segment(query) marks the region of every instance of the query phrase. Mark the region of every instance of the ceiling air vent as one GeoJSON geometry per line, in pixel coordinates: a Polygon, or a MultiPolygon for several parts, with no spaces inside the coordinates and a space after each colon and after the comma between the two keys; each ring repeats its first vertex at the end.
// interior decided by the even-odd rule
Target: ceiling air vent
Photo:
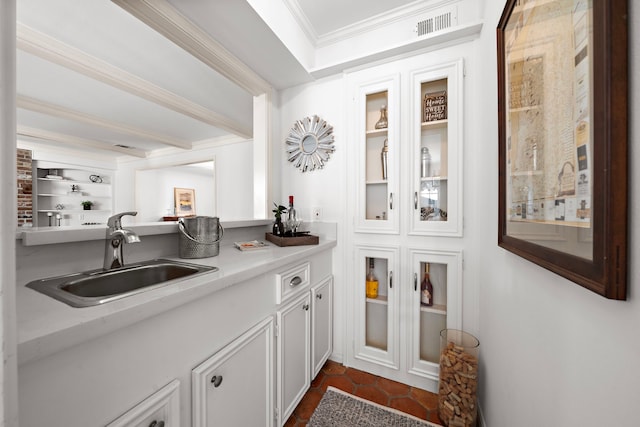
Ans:
{"type": "Polygon", "coordinates": [[[416,26],[416,30],[418,37],[449,28],[455,24],[456,17],[455,10],[451,9],[446,11],[440,11],[432,16],[418,22],[416,26]]]}

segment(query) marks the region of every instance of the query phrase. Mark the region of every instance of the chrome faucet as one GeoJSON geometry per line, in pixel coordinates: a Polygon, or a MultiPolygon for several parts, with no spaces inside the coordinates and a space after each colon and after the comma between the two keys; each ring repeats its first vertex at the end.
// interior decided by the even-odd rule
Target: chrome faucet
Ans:
{"type": "Polygon", "coordinates": [[[123,244],[140,242],[139,236],[132,231],[127,229],[123,229],[121,223],[121,218],[126,215],[136,216],[137,212],[133,212],[125,212],[114,215],[109,218],[107,222],[108,229],[106,234],[104,263],[103,266],[104,270],[108,270],[125,266],[124,265],[123,250],[123,244]]]}

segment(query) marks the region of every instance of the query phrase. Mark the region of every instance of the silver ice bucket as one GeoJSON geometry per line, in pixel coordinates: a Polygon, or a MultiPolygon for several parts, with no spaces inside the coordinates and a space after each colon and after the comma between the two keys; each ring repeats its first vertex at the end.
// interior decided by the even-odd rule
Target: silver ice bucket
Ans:
{"type": "Polygon", "coordinates": [[[188,259],[212,257],[219,255],[219,243],[223,236],[223,230],[218,217],[196,216],[197,217],[181,218],[178,220],[179,232],[179,257],[188,259]]]}

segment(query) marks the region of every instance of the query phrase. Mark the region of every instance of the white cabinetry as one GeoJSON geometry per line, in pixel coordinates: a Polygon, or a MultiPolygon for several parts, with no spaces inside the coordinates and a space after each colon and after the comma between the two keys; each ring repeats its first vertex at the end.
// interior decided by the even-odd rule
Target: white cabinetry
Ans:
{"type": "Polygon", "coordinates": [[[273,426],[275,415],[273,411],[273,319],[270,317],[257,325],[197,367],[192,371],[193,427],[227,426],[273,426]]]}
{"type": "Polygon", "coordinates": [[[440,331],[445,328],[454,329],[461,329],[462,325],[461,297],[462,271],[462,253],[457,251],[415,249],[409,248],[407,257],[409,261],[408,272],[411,277],[411,285],[403,288],[404,293],[402,311],[408,315],[408,329],[404,335],[407,341],[405,347],[408,354],[407,360],[409,364],[406,369],[409,374],[426,379],[431,386],[437,383],[439,372],[440,331]],[[425,271],[429,271],[430,280],[433,286],[433,305],[427,306],[421,304],[421,283],[424,277],[425,271]]]}
{"type": "Polygon", "coordinates": [[[89,169],[79,166],[43,161],[35,161],[34,165],[33,184],[33,210],[34,226],[38,227],[93,224],[104,224],[113,211],[112,192],[112,171],[97,169],[89,169]],[[85,201],[91,201],[92,205],[90,210],[85,210],[81,203],[85,201]]]}
{"type": "Polygon", "coordinates": [[[354,352],[357,359],[394,369],[399,369],[399,340],[400,334],[399,327],[400,297],[397,282],[394,287],[394,274],[399,274],[399,250],[397,246],[380,247],[363,245],[356,248],[356,264],[355,293],[353,297],[355,302],[354,343],[354,352]],[[378,281],[378,298],[366,298],[365,283],[367,273],[372,259],[374,267],[374,274],[378,281]]]}
{"type": "Polygon", "coordinates": [[[410,233],[422,235],[462,236],[462,92],[463,70],[462,60],[412,71],[409,76],[410,92],[410,117],[407,135],[412,143],[409,147],[409,162],[411,174],[411,190],[410,199],[413,205],[411,214],[410,233]],[[427,156],[423,165],[423,154],[427,156]]]}
{"type": "MultiPolygon", "coordinates": [[[[213,273],[196,278],[186,289],[178,285],[173,294],[156,299],[149,290],[149,300],[135,309],[143,318],[113,314],[91,318],[73,328],[22,343],[22,354],[31,352],[29,358],[19,361],[20,425],[67,427],[105,426],[117,419],[125,426],[165,422],[165,427],[240,426],[275,426],[282,418],[276,408],[277,377],[283,375],[287,385],[288,407],[305,392],[310,382],[312,367],[321,365],[330,352],[331,338],[330,318],[331,304],[332,243],[322,241],[317,247],[274,249],[262,252],[245,253],[231,249],[221,251],[218,262],[229,267],[223,274],[213,273]],[[135,405],[174,379],[180,382],[179,411],[172,412],[170,417],[161,417],[155,406],[138,418],[142,406],[135,405]],[[276,283],[289,285],[293,279],[294,285],[282,304],[276,302],[276,283]],[[283,336],[275,337],[275,321],[278,311],[283,317],[283,336]],[[285,361],[281,367],[276,364],[276,339],[285,361]],[[300,299],[299,311],[286,309],[300,299]],[[78,342],[77,336],[90,337],[83,342],[78,342]],[[309,309],[302,312],[302,299],[309,309]],[[96,327],[97,323],[106,324],[106,328],[96,327]],[[113,331],[114,323],[123,326],[113,331]]],[[[59,317],[59,302],[52,300],[37,307],[48,308],[48,314],[32,319],[41,325],[53,313],[59,317]]],[[[158,398],[155,393],[145,404],[158,398]]]]}
{"type": "Polygon", "coordinates": [[[309,387],[311,380],[311,349],[310,294],[308,290],[277,312],[278,332],[277,358],[278,372],[278,405],[281,423],[284,423],[291,414],[309,387]]]}
{"type": "Polygon", "coordinates": [[[357,162],[357,182],[358,189],[356,193],[356,230],[361,231],[388,233],[398,233],[399,229],[398,199],[399,195],[399,164],[400,128],[399,118],[400,98],[400,75],[396,73],[369,81],[357,87],[357,91],[354,97],[355,105],[354,109],[358,114],[353,122],[356,126],[355,138],[357,142],[358,152],[355,158],[357,162]],[[384,109],[388,123],[382,128],[376,128],[376,124],[381,118],[384,109]]]}
{"type": "Polygon", "coordinates": [[[413,248],[403,251],[397,246],[382,247],[361,245],[356,247],[356,275],[353,298],[355,310],[353,333],[353,356],[348,364],[360,369],[435,392],[439,373],[439,332],[446,328],[461,329],[461,296],[462,252],[413,248]],[[429,265],[430,279],[433,286],[433,306],[422,305],[420,299],[421,285],[426,265],[429,265]],[[374,263],[374,274],[379,283],[377,298],[366,297],[365,281],[371,259],[374,263]],[[400,267],[401,251],[409,262],[404,270],[400,267]]]}
{"type": "Polygon", "coordinates": [[[332,338],[333,280],[331,276],[321,280],[309,289],[309,264],[305,263],[276,275],[278,289],[285,289],[278,294],[285,296],[276,314],[277,322],[277,403],[280,425],[285,423],[310,386],[311,382],[331,353],[332,349],[332,338]]]}
{"type": "Polygon", "coordinates": [[[180,383],[177,379],[170,383],[112,422],[107,425],[107,427],[179,427],[180,423],[180,406],[179,389],[180,383]]]}
{"type": "Polygon", "coordinates": [[[332,353],[333,347],[333,279],[329,277],[318,284],[311,289],[311,358],[311,367],[312,371],[311,375],[311,379],[315,378],[324,364],[332,353]]]}
{"type": "Polygon", "coordinates": [[[354,322],[347,321],[347,334],[353,341],[346,349],[346,364],[372,373],[436,392],[438,376],[439,332],[445,328],[461,328],[462,252],[460,246],[463,232],[462,179],[462,139],[463,61],[459,59],[439,64],[429,63],[424,55],[349,73],[346,84],[351,88],[349,101],[351,134],[356,142],[350,152],[354,160],[348,199],[355,201],[348,211],[354,216],[348,239],[354,258],[349,278],[351,300],[348,305],[354,307],[354,322]],[[420,302],[420,286],[427,264],[430,270],[434,301],[433,306],[422,306],[420,302]],[[366,295],[366,276],[371,264],[378,283],[378,295],[374,298],[366,295]],[[387,108],[387,129],[374,129],[383,103],[387,108]]]}

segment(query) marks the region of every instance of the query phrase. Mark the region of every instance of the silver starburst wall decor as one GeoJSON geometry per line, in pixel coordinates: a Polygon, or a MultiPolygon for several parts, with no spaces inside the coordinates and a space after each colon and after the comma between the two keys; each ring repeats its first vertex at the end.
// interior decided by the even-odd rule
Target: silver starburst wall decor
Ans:
{"type": "Polygon", "coordinates": [[[300,168],[301,172],[312,171],[316,169],[322,169],[325,163],[329,160],[330,156],[335,150],[334,144],[333,127],[324,120],[316,115],[295,121],[286,140],[287,147],[286,150],[288,161],[293,163],[295,167],[300,168]]]}

